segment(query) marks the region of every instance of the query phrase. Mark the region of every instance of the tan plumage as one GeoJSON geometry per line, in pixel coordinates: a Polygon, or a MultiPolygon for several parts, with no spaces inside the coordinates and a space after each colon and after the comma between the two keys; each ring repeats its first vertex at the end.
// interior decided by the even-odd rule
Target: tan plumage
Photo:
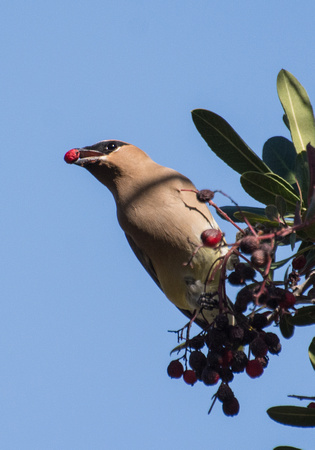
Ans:
{"type": "MultiPolygon", "coordinates": [[[[102,141],[93,146],[77,149],[78,159],[74,163],[84,167],[111,191],[116,202],[118,222],[125,233],[128,241],[135,254],[148,272],[169,299],[183,312],[190,317],[200,309],[199,297],[202,292],[216,292],[218,288],[218,273],[212,282],[205,287],[207,275],[214,262],[226,253],[226,246],[215,249],[202,247],[194,257],[191,265],[187,264],[197,246],[201,244],[200,234],[206,229],[218,227],[207,206],[198,201],[194,192],[183,191],[183,189],[197,190],[190,180],[176,171],[157,164],[143,151],[132,145],[119,141],[102,141]]],[[[217,311],[204,310],[198,316],[197,323],[210,323],[217,311]]]]}

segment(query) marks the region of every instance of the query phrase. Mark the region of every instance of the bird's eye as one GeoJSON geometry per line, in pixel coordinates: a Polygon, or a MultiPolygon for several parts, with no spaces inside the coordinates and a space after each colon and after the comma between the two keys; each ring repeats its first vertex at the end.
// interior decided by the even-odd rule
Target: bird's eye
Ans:
{"type": "Polygon", "coordinates": [[[116,149],[117,147],[118,146],[114,143],[109,143],[106,148],[108,149],[106,150],[112,151],[116,149]]]}

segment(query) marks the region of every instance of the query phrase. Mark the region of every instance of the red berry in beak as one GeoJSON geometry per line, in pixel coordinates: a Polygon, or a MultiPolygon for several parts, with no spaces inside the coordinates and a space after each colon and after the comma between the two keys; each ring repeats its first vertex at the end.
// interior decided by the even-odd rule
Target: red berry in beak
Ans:
{"type": "Polygon", "coordinates": [[[79,150],[75,149],[71,149],[65,154],[64,159],[66,163],[71,164],[78,160],[80,156],[80,154],[79,150]]]}

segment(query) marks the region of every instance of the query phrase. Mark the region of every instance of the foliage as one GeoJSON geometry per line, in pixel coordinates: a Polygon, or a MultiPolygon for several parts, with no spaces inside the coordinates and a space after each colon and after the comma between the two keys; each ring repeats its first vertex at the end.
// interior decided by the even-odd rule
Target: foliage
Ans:
{"type": "MultiPolygon", "coordinates": [[[[284,120],[291,132],[292,142],[283,137],[278,136],[268,139],[264,146],[262,160],[257,156],[224,119],[210,111],[197,109],[192,112],[192,118],[198,130],[209,146],[220,158],[241,175],[241,183],[245,191],[256,200],[266,205],[265,209],[256,209],[253,214],[250,208],[234,206],[221,208],[232,220],[243,221],[246,217],[253,226],[259,222],[266,227],[274,228],[276,222],[282,217],[284,227],[296,228],[296,238],[300,243],[299,250],[289,258],[294,258],[304,253],[306,260],[304,270],[300,271],[300,275],[306,275],[306,284],[313,286],[314,249],[315,185],[315,124],[312,106],[305,90],[291,73],[281,69],[277,79],[278,94],[285,113],[284,120]],[[274,210],[273,221],[267,210],[274,210]]],[[[271,418],[285,424],[300,426],[315,426],[315,409],[282,406],[268,409],[268,413],[271,418]]],[[[293,316],[288,315],[281,330],[285,337],[292,337],[294,326],[307,326],[315,323],[315,306],[307,306],[296,311],[293,316]]],[[[315,370],[315,338],[309,347],[309,357],[315,370]]],[[[296,286],[296,298],[303,300],[303,290],[296,286]]],[[[284,245],[291,245],[288,240],[284,245]]]]}
{"type": "MultiPolygon", "coordinates": [[[[263,328],[272,323],[277,324],[283,337],[288,339],[294,336],[294,327],[309,326],[315,324],[315,124],[312,106],[305,90],[294,76],[285,70],[281,70],[277,79],[277,90],[284,112],[283,119],[291,134],[292,142],[281,136],[270,137],[263,146],[262,160],[223,118],[211,111],[196,109],[192,111],[192,118],[197,129],[213,152],[239,174],[242,187],[252,198],[264,205],[255,207],[240,206],[231,199],[233,204],[219,208],[213,201],[215,192],[203,191],[195,193],[200,201],[208,201],[224,219],[234,224],[238,230],[236,241],[227,251],[227,255],[212,272],[220,271],[221,281],[218,294],[218,308],[220,313],[217,319],[194,338],[189,337],[190,323],[185,341],[176,347],[174,351],[186,350],[183,358],[187,370],[187,361],[197,376],[194,382],[200,380],[209,385],[215,384],[220,378],[221,382],[210,410],[217,399],[223,402],[223,410],[227,415],[238,414],[238,403],[228,385],[236,372],[246,371],[251,376],[260,376],[268,362],[267,353],[278,354],[281,349],[280,343],[272,337],[273,333],[266,333],[263,328]],[[233,303],[227,298],[225,284],[226,280],[232,284],[243,286],[233,303]],[[291,255],[282,261],[275,260],[279,246],[286,246],[291,255]],[[239,257],[234,269],[228,276],[228,265],[233,257],[239,257]],[[244,367],[234,370],[236,357],[245,359],[244,367]],[[278,279],[278,269],[286,266],[285,275],[278,279]],[[200,350],[205,344],[208,348],[206,358],[200,350]],[[237,334],[235,328],[241,329],[242,339],[237,334]],[[248,356],[242,356],[248,344],[248,356]],[[230,410],[224,403],[228,397],[230,410]],[[244,229],[237,224],[246,224],[244,229]],[[262,280],[256,281],[256,275],[262,280]]],[[[274,420],[286,425],[305,427],[315,427],[315,402],[310,402],[309,407],[277,406],[269,409],[267,413],[274,420]]],[[[309,347],[309,358],[315,370],[315,337],[309,347]]],[[[314,397],[290,396],[304,400],[314,400],[314,397]]],[[[204,308],[214,307],[213,298],[204,308]]],[[[178,332],[179,342],[183,337],[183,329],[178,332]]],[[[222,239],[221,245],[227,245],[222,239]]]]}

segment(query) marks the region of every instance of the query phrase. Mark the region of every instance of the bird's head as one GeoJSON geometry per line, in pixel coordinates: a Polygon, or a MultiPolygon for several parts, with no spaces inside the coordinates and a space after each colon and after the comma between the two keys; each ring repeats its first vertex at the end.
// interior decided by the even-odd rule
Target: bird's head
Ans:
{"type": "Polygon", "coordinates": [[[135,146],[122,141],[114,140],[104,140],[93,145],[80,148],[74,148],[70,150],[65,154],[64,159],[68,164],[75,164],[85,168],[103,184],[109,188],[115,196],[117,188],[117,182],[122,176],[125,177],[126,175],[133,176],[141,171],[141,168],[145,170],[145,161],[152,161],[147,154],[135,146]]]}
{"type": "Polygon", "coordinates": [[[131,145],[123,141],[113,140],[105,140],[97,143],[93,145],[80,148],[74,148],[70,150],[65,154],[64,158],[67,163],[71,164],[75,164],[84,167],[88,169],[94,165],[104,165],[107,161],[111,159],[110,156],[113,152],[117,152],[124,146],[129,146],[131,145]]]}

